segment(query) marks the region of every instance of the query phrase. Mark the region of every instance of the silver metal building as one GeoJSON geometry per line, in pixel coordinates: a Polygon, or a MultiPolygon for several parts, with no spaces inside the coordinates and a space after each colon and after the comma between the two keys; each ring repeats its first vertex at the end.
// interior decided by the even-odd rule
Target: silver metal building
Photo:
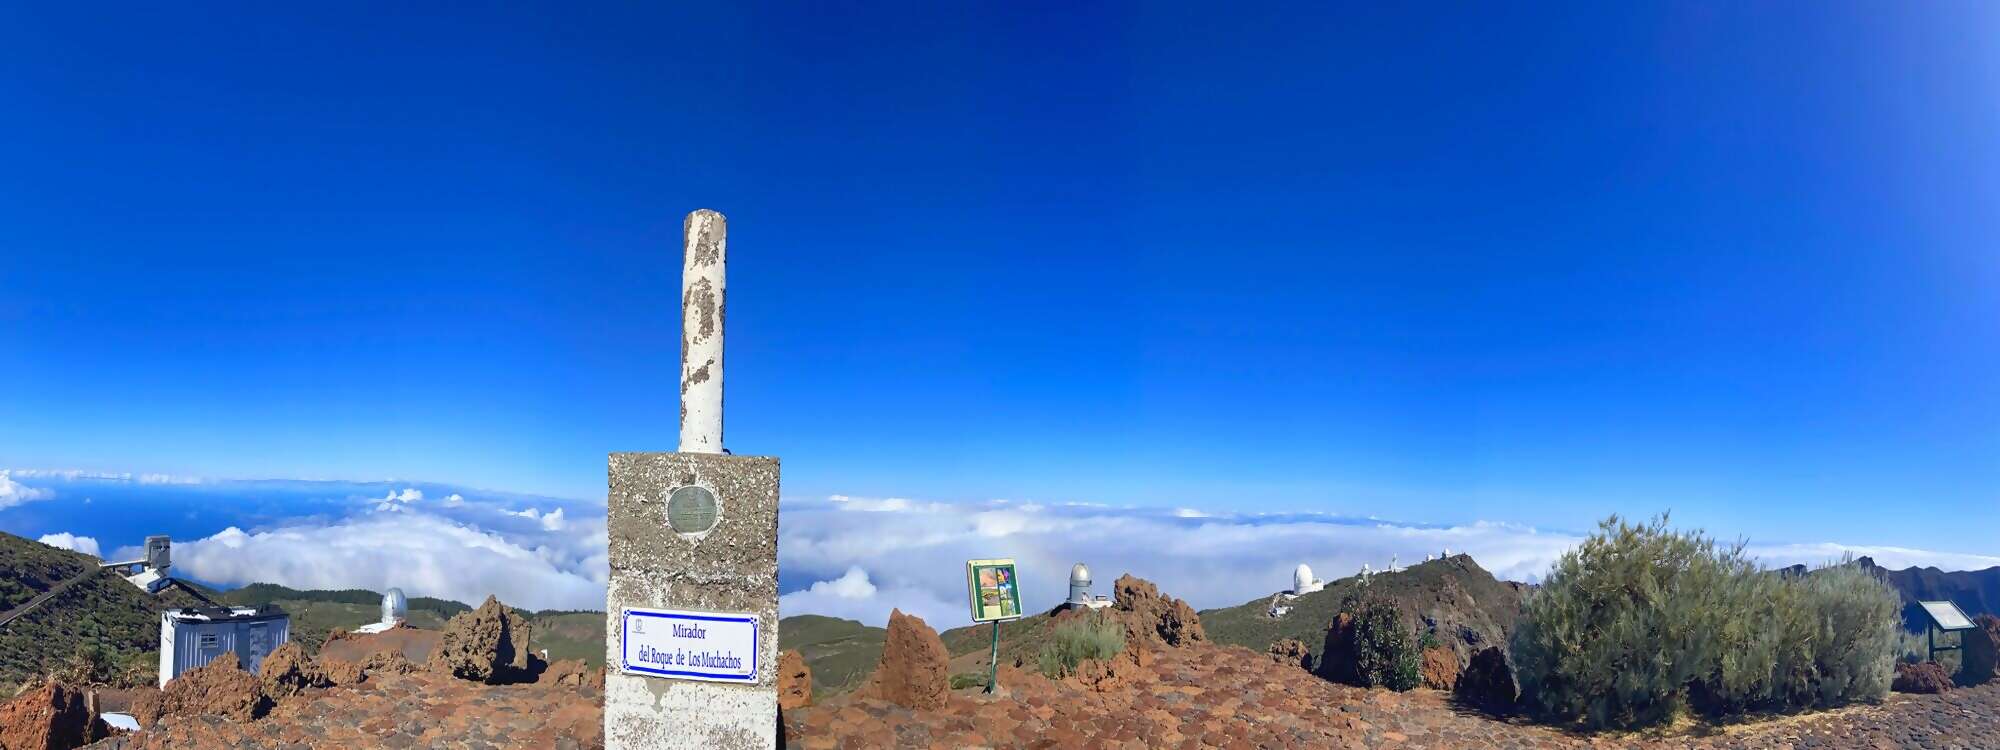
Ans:
{"type": "Polygon", "coordinates": [[[254,674],[259,672],[263,658],[289,640],[289,614],[274,605],[259,607],[215,607],[171,609],[162,612],[159,683],[161,687],[184,672],[203,666],[225,653],[235,652],[243,669],[254,674]]]}

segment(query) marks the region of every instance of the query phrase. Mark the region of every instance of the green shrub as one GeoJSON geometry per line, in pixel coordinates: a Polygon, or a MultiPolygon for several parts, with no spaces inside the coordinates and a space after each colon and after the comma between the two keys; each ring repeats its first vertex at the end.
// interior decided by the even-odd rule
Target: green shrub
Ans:
{"type": "Polygon", "coordinates": [[[1052,679],[1060,679],[1072,673],[1083,660],[1108,658],[1122,652],[1125,646],[1125,630],[1122,624],[1106,617],[1093,616],[1064,622],[1053,629],[1051,642],[1045,645],[1038,657],[1038,666],[1042,674],[1052,679]]]}
{"type": "Polygon", "coordinates": [[[1546,718],[1591,727],[1638,727],[1666,722],[1688,705],[1712,715],[1837,705],[1857,700],[1878,700],[1886,694],[1897,646],[1898,602],[1893,590],[1857,567],[1843,563],[1797,578],[1761,570],[1738,543],[1723,548],[1699,532],[1670,532],[1664,515],[1645,525],[1629,525],[1615,516],[1601,523],[1599,532],[1558,560],[1540,590],[1524,601],[1523,620],[1510,643],[1527,707],[1546,718]]]}
{"type": "Polygon", "coordinates": [[[1420,653],[1413,633],[1406,625],[1400,612],[1389,602],[1378,599],[1364,599],[1355,607],[1354,662],[1358,680],[1362,687],[1385,687],[1397,691],[1411,690],[1420,684],[1420,653]]]}
{"type": "Polygon", "coordinates": [[[953,674],[949,679],[949,688],[954,691],[973,687],[986,687],[988,680],[988,674],[982,671],[953,674]]]}

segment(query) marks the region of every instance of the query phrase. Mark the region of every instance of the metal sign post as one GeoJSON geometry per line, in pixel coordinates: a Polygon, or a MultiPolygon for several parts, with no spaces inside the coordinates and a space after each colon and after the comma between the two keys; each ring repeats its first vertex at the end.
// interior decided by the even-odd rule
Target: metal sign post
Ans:
{"type": "Polygon", "coordinates": [[[1001,622],[1021,618],[1022,612],[1015,562],[1011,559],[968,560],[967,567],[968,591],[973,622],[993,622],[990,656],[989,680],[983,692],[990,695],[997,692],[998,647],[1001,622]]]}

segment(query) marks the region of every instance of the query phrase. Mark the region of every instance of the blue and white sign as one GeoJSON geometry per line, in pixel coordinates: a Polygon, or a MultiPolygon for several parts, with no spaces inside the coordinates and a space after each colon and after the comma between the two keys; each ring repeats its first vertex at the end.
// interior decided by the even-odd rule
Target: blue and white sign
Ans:
{"type": "Polygon", "coordinates": [[[755,683],[760,627],[756,615],[633,608],[625,608],[623,613],[621,670],[625,673],[646,676],[725,682],[755,683]]]}

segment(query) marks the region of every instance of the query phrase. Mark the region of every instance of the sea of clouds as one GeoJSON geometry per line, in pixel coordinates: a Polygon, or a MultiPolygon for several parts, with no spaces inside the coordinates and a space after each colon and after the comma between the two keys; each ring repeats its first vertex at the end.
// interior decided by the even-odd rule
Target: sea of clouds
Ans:
{"type": "MultiPolygon", "coordinates": [[[[1237,605],[1289,587],[1294,567],[1303,563],[1328,580],[1442,553],[1469,553],[1482,566],[1504,579],[1534,582],[1580,534],[1498,522],[1433,525],[1309,513],[1255,514],[1196,509],[993,501],[953,502],[837,496],[783,501],[779,548],[783,615],[824,614],[880,625],[895,607],[948,627],[966,621],[964,566],[966,559],[1004,557],[1018,560],[1026,605],[1051,606],[1066,596],[1069,567],[1083,561],[1094,571],[1096,592],[1106,594],[1119,574],[1135,573],[1199,608],[1237,605]]],[[[331,497],[296,517],[222,523],[204,536],[174,540],[178,574],[225,587],[263,581],[299,588],[401,588],[407,593],[476,603],[489,594],[530,609],[601,609],[608,572],[603,504],[394,483],[348,484],[349,494],[331,497]]],[[[1920,565],[1963,570],[2000,566],[2000,557],[1826,542],[1753,546],[1751,550],[1767,565],[1820,564],[1852,552],[1893,568],[1920,565]]],[[[70,494],[62,477],[0,473],[0,491],[46,503],[62,503],[70,494]]],[[[44,543],[97,555],[100,545],[80,513],[77,527],[39,535],[44,543]]],[[[202,489],[224,506],[228,497],[270,491],[274,483],[208,482],[202,489]]],[[[111,555],[121,560],[140,556],[137,546],[120,546],[111,555]]]]}

